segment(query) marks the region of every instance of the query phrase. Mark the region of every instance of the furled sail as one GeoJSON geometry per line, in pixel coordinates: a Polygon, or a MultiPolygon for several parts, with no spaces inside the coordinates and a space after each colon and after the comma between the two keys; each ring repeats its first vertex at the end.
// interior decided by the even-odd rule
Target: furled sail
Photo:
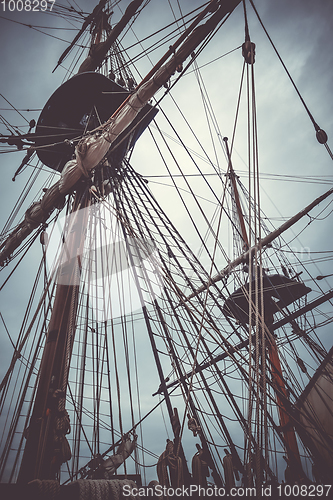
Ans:
{"type": "Polygon", "coordinates": [[[104,460],[102,466],[104,470],[105,476],[109,477],[113,475],[120,466],[132,453],[136,446],[137,436],[134,437],[133,442],[128,435],[118,448],[116,454],[104,460]]]}
{"type": "Polygon", "coordinates": [[[333,472],[333,348],[332,348],[310,381],[301,395],[296,405],[299,411],[299,421],[301,425],[300,434],[313,453],[319,475],[325,470],[325,474],[333,472]]]}

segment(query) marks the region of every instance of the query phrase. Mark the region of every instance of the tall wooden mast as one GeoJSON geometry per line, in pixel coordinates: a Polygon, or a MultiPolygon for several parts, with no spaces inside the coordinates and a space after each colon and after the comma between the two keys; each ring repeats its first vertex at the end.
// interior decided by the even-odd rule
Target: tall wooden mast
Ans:
{"type": "MultiPolygon", "coordinates": [[[[290,415],[288,404],[288,394],[281,367],[277,346],[273,334],[267,339],[267,333],[265,333],[268,358],[271,368],[272,378],[275,383],[275,391],[278,408],[279,420],[286,446],[287,463],[290,471],[294,474],[294,479],[299,481],[302,477],[302,467],[294,427],[290,415]]],[[[224,140],[226,147],[228,162],[228,173],[232,188],[239,223],[241,231],[241,236],[244,244],[243,249],[249,250],[249,240],[246,229],[244,217],[241,206],[239,194],[236,179],[236,175],[233,169],[228,143],[226,137],[224,140]]],[[[273,315],[264,311],[259,311],[263,316],[263,322],[260,322],[260,328],[266,327],[269,331],[273,324],[273,315]]],[[[249,309],[256,306],[252,302],[253,298],[253,294],[248,297],[249,309]]],[[[259,280],[259,273],[254,269],[255,280],[259,280]]],[[[249,257],[248,265],[253,267],[252,258],[249,257]]],[[[256,288],[260,293],[260,285],[256,288]]]]}
{"type": "Polygon", "coordinates": [[[81,265],[80,258],[83,248],[85,236],[84,228],[88,214],[87,210],[81,210],[88,207],[90,203],[87,189],[82,184],[77,190],[74,201],[71,215],[68,219],[70,223],[67,229],[69,232],[63,246],[62,265],[58,267],[58,280],[53,307],[46,337],[45,346],[41,362],[38,387],[27,435],[27,440],[19,473],[18,482],[26,483],[34,479],[55,479],[61,463],[70,459],[70,450],[65,435],[69,430],[69,419],[65,408],[66,390],[71,351],[75,333],[75,320],[78,301],[79,281],[81,265]],[[69,260],[65,256],[69,254],[76,257],[69,260]]]}

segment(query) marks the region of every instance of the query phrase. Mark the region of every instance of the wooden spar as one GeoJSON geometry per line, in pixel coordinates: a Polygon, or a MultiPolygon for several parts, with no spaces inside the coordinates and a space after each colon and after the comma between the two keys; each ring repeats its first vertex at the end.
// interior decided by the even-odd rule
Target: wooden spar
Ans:
{"type": "Polygon", "coordinates": [[[239,195],[235,177],[235,172],[231,169],[229,177],[232,184],[235,198],[235,201],[239,218],[241,228],[242,236],[245,248],[249,248],[249,244],[247,235],[244,222],[244,219],[241,208],[239,195]]]}
{"type": "Polygon", "coordinates": [[[272,371],[272,376],[275,386],[275,392],[277,403],[280,424],[284,438],[287,444],[288,465],[290,465],[292,475],[294,480],[300,481],[302,478],[302,467],[293,422],[290,418],[288,408],[286,407],[286,403],[289,399],[284,380],[277,348],[273,335],[266,344],[272,371]]]}
{"type": "MultiPolygon", "coordinates": [[[[163,66],[144,84],[138,88],[121,110],[117,110],[111,119],[96,130],[104,130],[107,137],[108,148],[130,124],[144,106],[169,79],[171,75],[175,73],[177,67],[183,63],[209,34],[215,29],[223,18],[234,10],[241,0],[225,0],[211,17],[205,23],[198,26],[186,39],[168,62],[163,66]],[[108,136],[112,136],[112,141],[108,136]]],[[[6,261],[21,244],[28,235],[41,224],[46,222],[53,211],[66,194],[70,193],[82,175],[82,163],[75,169],[75,160],[66,164],[62,173],[62,178],[49,188],[40,201],[35,203],[26,211],[25,218],[14,230],[0,246],[0,266],[5,265],[6,261]],[[66,166],[71,166],[71,172],[66,171],[66,166]]],[[[86,168],[86,175],[103,160],[105,155],[102,151],[97,162],[86,168]]],[[[88,150],[93,146],[91,134],[84,143],[88,150]]]]}
{"type": "Polygon", "coordinates": [[[81,209],[89,206],[89,197],[78,189],[75,199],[72,214],[74,222],[75,230],[68,235],[63,250],[65,256],[63,260],[67,260],[59,270],[58,276],[62,276],[61,268],[67,275],[67,284],[57,284],[54,304],[48,328],[44,350],[39,373],[38,386],[32,414],[27,432],[27,440],[17,482],[26,483],[35,479],[55,479],[62,460],[55,454],[54,431],[55,421],[63,416],[59,410],[59,406],[63,401],[63,413],[65,409],[64,401],[68,374],[67,366],[70,359],[70,351],[68,351],[68,339],[71,338],[71,346],[74,336],[75,323],[72,319],[76,312],[79,282],[80,266],[79,257],[82,253],[85,236],[84,226],[86,225],[87,212],[81,209]],[[65,258],[69,251],[71,256],[79,256],[72,259],[74,266],[65,266],[72,263],[65,258]],[[80,212],[83,217],[74,217],[80,212]]]}
{"type": "MultiPolygon", "coordinates": [[[[288,323],[292,322],[294,320],[298,317],[315,308],[327,301],[333,299],[333,290],[330,291],[313,301],[282,319],[274,323],[270,328],[271,331],[274,331],[288,323]]],[[[212,359],[205,363],[197,365],[194,370],[194,373],[197,373],[207,368],[210,368],[213,363],[226,359],[230,355],[236,353],[241,349],[247,347],[249,343],[248,339],[243,341],[232,347],[227,348],[228,352],[224,352],[212,359]]],[[[166,385],[167,390],[168,389],[178,384],[184,380],[187,380],[191,376],[192,372],[191,370],[177,380],[176,380],[166,385]]],[[[160,394],[160,389],[152,395],[160,394]]],[[[252,337],[252,343],[255,339],[254,335],[252,337]]]]}
{"type": "MultiPolygon", "coordinates": [[[[218,0],[211,0],[204,10],[198,15],[192,23],[183,33],[172,46],[170,46],[168,50],[156,64],[149,72],[135,89],[136,91],[153,76],[162,65],[175,51],[186,38],[194,29],[207,13],[211,11],[216,4],[218,0]]],[[[129,100],[130,96],[128,96],[121,105],[114,113],[116,115],[123,107],[129,100]]]]}
{"type": "MultiPolygon", "coordinates": [[[[131,17],[133,17],[136,11],[144,0],[134,0],[127,8],[124,15],[117,25],[114,27],[107,40],[99,45],[93,56],[88,57],[82,64],[78,73],[86,71],[94,71],[99,65],[93,65],[92,57],[96,57],[100,64],[106,56],[108,51],[131,17]]],[[[215,7],[217,8],[217,0],[211,0],[202,12],[197,16],[193,22],[184,32],[175,43],[169,49],[165,54],[145,77],[140,84],[140,86],[151,78],[154,74],[168,58],[168,57],[174,53],[176,48],[182,43],[204,17],[208,12],[212,12],[215,7]]]]}
{"type": "Polygon", "coordinates": [[[54,72],[63,61],[73,47],[79,39],[91,22],[95,17],[103,8],[108,0],[100,0],[99,4],[94,8],[92,12],[85,20],[80,30],[74,38],[70,45],[65,50],[60,57],[56,66],[52,72],[54,72]]]}
{"type": "Polygon", "coordinates": [[[311,302],[307,303],[307,305],[299,309],[278,321],[272,325],[272,330],[275,330],[288,323],[292,322],[293,320],[309,311],[313,310],[316,307],[329,300],[333,299],[333,289],[311,302]]]}
{"type": "Polygon", "coordinates": [[[81,65],[79,69],[78,73],[81,73],[89,71],[94,71],[101,65],[107,54],[112,45],[118,37],[128,23],[130,19],[134,16],[136,12],[143,2],[143,0],[133,0],[128,6],[124,14],[119,22],[115,26],[108,37],[105,42],[102,42],[95,46],[94,50],[91,50],[89,55],[81,65]]]}
{"type": "Polygon", "coordinates": [[[227,155],[229,164],[228,166],[229,174],[228,176],[231,182],[233,190],[237,211],[239,221],[241,229],[242,236],[245,248],[245,249],[249,249],[249,242],[246,230],[243,212],[242,211],[238,189],[236,181],[236,175],[232,165],[231,157],[227,140],[227,138],[223,138],[224,142],[225,142],[227,155]]]}
{"type": "Polygon", "coordinates": [[[248,263],[254,255],[256,251],[261,250],[297,222],[316,206],[333,193],[333,188],[330,189],[311,203],[298,213],[275,230],[270,233],[247,251],[231,262],[215,276],[211,278],[208,282],[200,287],[194,292],[184,299],[189,300],[208,289],[207,288],[228,276],[232,270],[241,264],[248,263]]]}

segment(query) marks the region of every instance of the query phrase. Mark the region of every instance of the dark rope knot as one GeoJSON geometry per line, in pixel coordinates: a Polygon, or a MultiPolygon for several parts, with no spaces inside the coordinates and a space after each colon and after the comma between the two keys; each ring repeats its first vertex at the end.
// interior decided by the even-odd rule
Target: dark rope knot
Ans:
{"type": "Polygon", "coordinates": [[[255,44],[249,40],[246,40],[242,45],[242,54],[247,64],[253,64],[255,61],[255,44]]]}

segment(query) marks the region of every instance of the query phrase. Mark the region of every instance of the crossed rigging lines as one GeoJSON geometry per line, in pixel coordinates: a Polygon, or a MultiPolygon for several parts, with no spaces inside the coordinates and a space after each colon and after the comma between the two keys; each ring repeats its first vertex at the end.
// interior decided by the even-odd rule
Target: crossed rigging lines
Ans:
{"type": "MultiPolygon", "coordinates": [[[[139,191],[131,186],[134,181],[135,173],[128,164],[128,169],[133,177],[129,176],[130,177],[124,179],[124,186],[126,185],[127,190],[121,190],[117,193],[118,199],[119,204],[123,205],[125,198],[127,197],[126,201],[128,206],[126,210],[124,210],[127,214],[131,213],[132,221],[132,225],[134,218],[139,214],[135,214],[135,212],[131,212],[131,207],[135,205],[138,211],[140,207],[140,203],[137,203],[138,199],[134,205],[132,205],[129,201],[133,194],[139,191]]],[[[175,324],[168,324],[166,325],[168,329],[172,330],[173,333],[177,333],[179,329],[183,328],[184,330],[184,325],[185,319],[179,315],[180,320],[177,319],[178,324],[174,323],[175,324]]],[[[193,354],[195,347],[194,343],[190,339],[189,344],[184,343],[176,342],[173,338],[173,345],[176,353],[176,348],[179,347],[184,349],[184,347],[191,348],[193,354]]],[[[179,280],[178,285],[182,283],[182,279],[186,282],[186,278],[184,275],[184,267],[178,265],[178,271],[174,272],[174,276],[178,276],[179,280]]],[[[173,318],[174,310],[172,307],[170,310],[170,303],[166,302],[164,306],[166,311],[166,315],[172,318],[172,322],[176,321],[173,318]]],[[[216,378],[217,374],[212,372],[211,377],[215,377],[215,382],[217,383],[220,392],[223,391],[220,380],[216,378]]],[[[197,332],[195,327],[188,321],[189,326],[187,327],[192,330],[191,333],[193,338],[196,336],[197,332]]],[[[94,406],[94,422],[96,422],[100,419],[96,418],[100,415],[98,408],[94,406]]],[[[212,234],[214,235],[212,224],[208,222],[207,224],[212,234]]],[[[239,329],[233,327],[235,335],[240,336],[239,329]]],[[[101,391],[100,390],[102,386],[95,383],[94,387],[98,389],[95,390],[101,391]]],[[[94,429],[96,439],[94,440],[97,444],[97,435],[98,431],[96,427],[94,429]]],[[[149,217],[147,214],[145,217],[141,217],[141,220],[145,221],[147,218],[149,221],[149,217]]],[[[202,356],[203,352],[201,344],[198,351],[202,356]]],[[[209,311],[209,315],[213,316],[213,306],[209,311]]],[[[215,296],[213,296],[214,298],[213,302],[215,303],[215,307],[218,307],[217,303],[215,296]]],[[[140,232],[142,229],[142,225],[136,224],[140,232]]],[[[122,331],[125,331],[124,324],[120,324],[122,331]]],[[[193,363],[193,359],[189,358],[189,364],[192,365],[193,363]]],[[[160,336],[162,339],[162,328],[160,325],[160,336]]],[[[223,425],[219,430],[223,436],[223,425]]],[[[176,354],[176,358],[180,358],[183,356],[176,354]]],[[[201,409],[197,411],[200,411],[204,416],[204,411],[201,409]]],[[[167,351],[170,346],[167,345],[165,350],[167,351]]],[[[209,384],[205,387],[211,388],[211,384],[209,384]]],[[[193,262],[188,265],[191,269],[193,262]]],[[[186,174],[179,174],[186,178],[186,174]]],[[[158,226],[156,226],[156,235],[158,231],[158,226]]],[[[200,405],[200,403],[196,401],[198,408],[200,405]]],[[[151,317],[150,320],[151,322],[155,322],[151,317]]],[[[93,359],[98,360],[98,357],[96,357],[91,359],[93,359]]],[[[207,339],[204,339],[204,342],[207,342],[207,339]]],[[[192,191],[192,195],[196,194],[192,191]]],[[[145,226],[146,231],[148,226],[145,226]]],[[[168,263],[169,267],[170,267],[170,262],[168,263]]],[[[138,179],[135,180],[139,183],[138,179]]],[[[233,408],[236,408],[235,404],[233,408]]],[[[212,412],[214,408],[211,408],[212,412]]],[[[179,241],[176,245],[178,246],[179,241]]],[[[199,175],[203,176],[201,173],[199,175]]],[[[205,349],[207,348],[205,344],[205,349]]],[[[175,317],[177,318],[177,314],[175,317]]],[[[288,364],[285,365],[288,366],[288,364]]]]}
{"type": "MultiPolygon", "coordinates": [[[[122,198],[126,199],[126,196],[134,196],[135,193],[138,193],[138,189],[131,186],[132,181],[130,175],[130,177],[125,179],[124,184],[124,186],[127,185],[126,191],[120,190],[119,195],[119,197],[122,198]],[[126,192],[129,193],[125,196],[126,192]]],[[[154,222],[153,221],[150,216],[151,211],[146,211],[146,216],[143,217],[141,212],[140,214],[140,206],[142,205],[142,201],[141,199],[141,204],[139,199],[135,200],[135,204],[129,199],[128,198],[127,203],[128,207],[132,207],[136,207],[136,211],[138,212],[138,216],[140,216],[140,220],[143,221],[147,218],[148,222],[150,219],[152,224],[154,222]]],[[[134,221],[133,216],[134,218],[134,213],[131,219],[131,225],[133,225],[134,221]]],[[[200,412],[200,405],[198,402],[196,405],[198,407],[200,412]]],[[[129,214],[128,208],[125,211],[125,213],[129,214]]],[[[155,222],[156,224],[157,220],[161,220],[158,216],[155,222]]],[[[173,328],[173,332],[177,332],[177,329],[173,328]]],[[[169,225],[168,221],[165,221],[165,222],[167,226],[169,225]]],[[[179,344],[181,348],[183,346],[182,342],[179,344]]],[[[173,343],[175,347],[178,344],[174,342],[173,343]]],[[[139,228],[142,226],[143,222],[141,222],[139,228]]],[[[132,170],[132,175],[136,176],[135,175],[135,174],[132,170]]],[[[166,314],[170,317],[170,312],[166,314]]],[[[159,226],[156,226],[156,230],[157,230],[159,226]]],[[[96,422],[97,422],[98,418],[95,418],[96,422]]],[[[140,183],[143,183],[142,179],[140,183]]],[[[210,442],[211,440],[211,436],[209,440],[210,442]]],[[[139,182],[139,177],[137,182],[139,182]]],[[[156,238],[156,234],[154,237],[156,238]]],[[[130,169],[129,165],[128,168],[130,169]]],[[[168,326],[171,327],[171,325],[168,326]]],[[[175,248],[174,251],[175,253],[175,248]]],[[[179,324],[178,327],[180,326],[179,324]]],[[[201,348],[200,351],[201,353],[201,348]]],[[[210,383],[209,386],[211,385],[210,383]]]]}

